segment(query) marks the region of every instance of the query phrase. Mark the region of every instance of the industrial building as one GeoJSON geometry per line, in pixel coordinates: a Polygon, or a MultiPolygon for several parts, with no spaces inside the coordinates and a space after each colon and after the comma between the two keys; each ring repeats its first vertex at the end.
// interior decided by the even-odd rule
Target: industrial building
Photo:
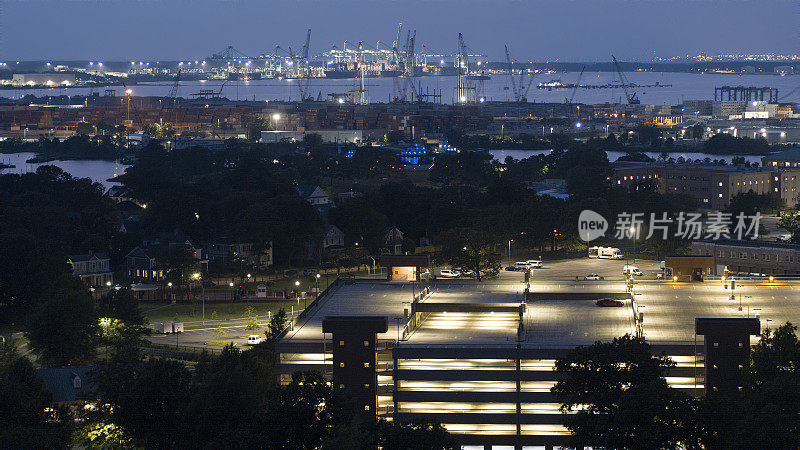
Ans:
{"type": "Polygon", "coordinates": [[[12,79],[12,85],[17,86],[68,86],[75,85],[76,81],[75,75],[70,73],[25,73],[21,74],[13,74],[12,79]]]}
{"type": "MultiPolygon", "coordinates": [[[[695,292],[693,283],[669,282],[636,285],[632,294],[623,282],[590,284],[532,285],[526,294],[524,282],[476,282],[472,280],[396,281],[351,279],[340,280],[304,311],[277,343],[280,380],[286,383],[297,370],[319,370],[335,381],[334,385],[349,389],[345,368],[356,363],[357,374],[348,383],[371,391],[370,380],[376,380],[376,415],[392,420],[432,420],[441,423],[465,445],[491,446],[496,445],[541,446],[551,448],[569,444],[570,432],[564,425],[564,415],[550,389],[558,381],[553,362],[575,347],[613,339],[626,333],[644,337],[657,352],[664,352],[677,363],[667,375],[668,384],[692,394],[702,394],[707,379],[703,339],[724,349],[739,349],[733,367],[743,364],[739,336],[726,337],[728,321],[719,326],[694,319],[747,319],[748,310],[737,310],[723,284],[709,280],[702,293],[695,292]],[[624,308],[603,308],[595,305],[595,299],[608,297],[623,300],[624,308]],[[345,354],[359,344],[375,348],[375,355],[345,354]],[[357,327],[354,316],[361,316],[367,325],[362,336],[348,327],[357,327]],[[370,333],[378,333],[373,343],[370,333]]],[[[755,315],[765,315],[769,299],[753,296],[746,299],[755,309],[746,329],[749,336],[759,329],[755,315]]],[[[713,365],[715,388],[726,389],[738,379],[713,365]]],[[[769,317],[799,318],[792,306],[780,301],[769,317]]],[[[368,407],[373,405],[364,398],[357,397],[368,407]]]]}
{"type": "Polygon", "coordinates": [[[360,144],[363,140],[363,134],[362,130],[315,130],[313,131],[262,131],[260,142],[265,143],[275,143],[287,140],[291,142],[302,141],[306,134],[316,134],[320,136],[324,142],[344,144],[360,144]]]}
{"type": "Polygon", "coordinates": [[[791,208],[798,204],[798,188],[800,188],[800,168],[782,169],[778,166],[769,165],[764,169],[746,169],[742,167],[690,164],[662,163],[617,162],[613,164],[615,174],[611,181],[615,185],[625,187],[635,187],[643,183],[654,183],[660,193],[684,194],[695,198],[701,207],[717,210],[723,210],[737,194],[752,191],[758,194],[772,194],[784,200],[786,206],[791,208]]]}
{"type": "Polygon", "coordinates": [[[708,240],[696,241],[692,243],[692,255],[712,255],[716,261],[716,273],[721,276],[726,271],[733,274],[786,276],[800,275],[800,246],[793,244],[766,241],[744,240],[724,239],[720,240],[708,240]]]}

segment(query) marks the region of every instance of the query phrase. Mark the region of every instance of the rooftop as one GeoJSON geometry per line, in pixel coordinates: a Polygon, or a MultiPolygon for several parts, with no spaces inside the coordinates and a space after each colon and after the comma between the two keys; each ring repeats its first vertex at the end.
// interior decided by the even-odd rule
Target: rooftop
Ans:
{"type": "MultiPolygon", "coordinates": [[[[408,337],[404,345],[503,345],[516,345],[519,315],[515,311],[521,303],[523,286],[519,283],[456,281],[449,280],[432,284],[432,293],[422,303],[436,307],[408,337]],[[482,311],[465,312],[456,310],[456,304],[469,304],[482,311]],[[454,308],[448,312],[447,304],[452,304],[454,308]]],[[[601,308],[594,304],[595,298],[608,296],[599,291],[579,299],[568,299],[554,291],[551,299],[546,294],[540,299],[529,303],[524,318],[526,332],[522,346],[534,348],[554,348],[590,344],[597,340],[608,340],[634,331],[632,314],[629,302],[622,308],[601,308]]],[[[398,335],[398,319],[403,317],[405,307],[409,307],[412,297],[412,289],[419,293],[419,284],[376,281],[360,281],[354,284],[343,284],[322,300],[312,312],[285,337],[289,342],[318,342],[323,339],[322,322],[327,316],[386,316],[390,325],[387,332],[378,334],[378,339],[396,339],[398,335]]],[[[624,292],[624,285],[614,286],[615,291],[624,292]]]]}
{"type": "MultiPolygon", "coordinates": [[[[775,327],[786,322],[800,323],[800,311],[795,304],[797,283],[783,280],[773,282],[737,280],[735,292],[736,300],[730,300],[731,290],[718,281],[687,283],[640,283],[635,286],[637,305],[644,316],[643,328],[646,340],[655,345],[688,344],[695,342],[695,318],[733,318],[760,317],[762,327],[775,327]]],[[[401,345],[411,347],[487,347],[516,345],[518,313],[512,311],[519,306],[522,290],[521,283],[458,281],[445,280],[432,284],[432,294],[423,301],[431,311],[401,345]],[[456,308],[457,304],[468,304],[468,308],[456,308]]],[[[525,334],[522,347],[532,349],[569,348],[580,345],[588,345],[598,340],[605,341],[635,331],[632,304],[626,299],[624,307],[597,307],[595,299],[626,292],[623,282],[582,283],[534,282],[532,290],[536,299],[528,302],[524,316],[525,334]]],[[[397,318],[402,322],[404,306],[409,305],[412,297],[412,286],[409,282],[359,281],[354,284],[343,284],[322,300],[306,321],[287,334],[286,339],[291,343],[323,342],[322,321],[326,316],[382,316],[388,319],[388,332],[378,334],[379,339],[394,340],[398,337],[397,318]]],[[[413,289],[419,293],[419,283],[413,289]]]]}
{"type": "Polygon", "coordinates": [[[771,154],[764,157],[764,159],[768,160],[787,161],[800,161],[800,147],[794,147],[787,150],[780,152],[771,154]]]}
{"type": "Polygon", "coordinates": [[[751,240],[720,239],[718,240],[699,240],[694,242],[698,243],[719,245],[728,246],[754,248],[777,248],[795,250],[800,250],[800,245],[773,241],[751,240]]]}

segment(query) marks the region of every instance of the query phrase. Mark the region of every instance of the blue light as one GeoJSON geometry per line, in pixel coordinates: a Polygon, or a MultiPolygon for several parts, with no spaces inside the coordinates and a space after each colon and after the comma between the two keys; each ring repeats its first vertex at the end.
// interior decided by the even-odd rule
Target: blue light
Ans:
{"type": "Polygon", "coordinates": [[[581,128],[582,125],[581,122],[578,122],[575,124],[576,128],[581,128]]]}

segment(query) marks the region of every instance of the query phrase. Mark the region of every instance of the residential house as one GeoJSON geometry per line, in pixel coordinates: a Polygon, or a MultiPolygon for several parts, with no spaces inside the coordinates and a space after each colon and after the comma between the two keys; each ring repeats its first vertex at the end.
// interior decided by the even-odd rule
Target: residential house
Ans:
{"type": "Polygon", "coordinates": [[[87,254],[80,254],[72,255],[67,259],[73,267],[73,273],[81,278],[82,281],[91,287],[99,287],[113,284],[113,273],[110,269],[110,260],[109,256],[103,253],[91,253],[87,254]]]}
{"type": "Polygon", "coordinates": [[[268,242],[261,248],[252,241],[232,239],[225,237],[218,237],[207,244],[206,249],[206,255],[210,261],[239,259],[249,266],[253,266],[265,269],[273,264],[273,254],[272,241],[268,242]]]}
{"type": "Polygon", "coordinates": [[[296,187],[298,194],[305,200],[315,207],[329,205],[331,202],[329,197],[325,191],[320,186],[310,185],[301,185],[296,187]]]}
{"type": "Polygon", "coordinates": [[[133,280],[138,281],[149,281],[151,282],[163,280],[165,276],[165,271],[157,263],[155,248],[138,246],[126,255],[126,267],[128,276],[133,280]]]}
{"type": "Polygon", "coordinates": [[[139,216],[137,215],[132,215],[122,220],[118,232],[125,234],[137,234],[141,230],[139,216]]]}
{"type": "Polygon", "coordinates": [[[398,228],[393,226],[391,227],[387,227],[385,231],[384,248],[385,246],[384,253],[395,254],[402,254],[403,234],[398,228]]]}
{"type": "Polygon", "coordinates": [[[126,201],[133,201],[129,194],[129,189],[123,186],[115,185],[110,188],[106,191],[105,195],[116,203],[120,203],[126,201]]]}
{"type": "Polygon", "coordinates": [[[44,383],[45,387],[52,395],[53,402],[58,405],[64,405],[80,403],[84,403],[96,400],[98,397],[96,384],[89,375],[90,371],[94,370],[96,366],[68,366],[70,367],[50,368],[37,369],[36,374],[44,383]]]}
{"type": "Polygon", "coordinates": [[[132,280],[140,282],[156,282],[165,278],[170,268],[165,266],[163,261],[159,261],[170,248],[178,246],[183,247],[191,253],[202,270],[207,270],[208,260],[203,258],[202,249],[194,244],[188,236],[176,229],[171,233],[159,233],[143,240],[141,244],[126,255],[126,267],[128,275],[132,280]]]}
{"type": "Polygon", "coordinates": [[[339,228],[334,225],[328,225],[323,231],[323,249],[328,249],[332,250],[344,248],[344,234],[339,228]]]}

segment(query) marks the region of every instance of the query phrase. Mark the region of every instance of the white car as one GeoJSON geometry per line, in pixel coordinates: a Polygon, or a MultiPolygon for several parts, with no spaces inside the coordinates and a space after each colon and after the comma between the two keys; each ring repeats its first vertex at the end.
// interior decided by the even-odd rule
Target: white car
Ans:
{"type": "Polygon", "coordinates": [[[594,273],[590,273],[582,278],[586,281],[598,281],[602,279],[599,275],[594,273]]]}
{"type": "Polygon", "coordinates": [[[460,272],[455,270],[449,269],[442,269],[440,272],[439,276],[443,278],[457,278],[462,275],[461,274],[460,272]]]}
{"type": "Polygon", "coordinates": [[[259,335],[249,335],[247,339],[246,345],[257,345],[265,341],[265,338],[264,338],[259,335]]]}
{"type": "Polygon", "coordinates": [[[525,262],[532,268],[543,268],[542,261],[538,260],[529,260],[525,262]]]}
{"type": "Polygon", "coordinates": [[[783,234],[776,237],[776,241],[779,242],[790,242],[792,237],[791,234],[783,234]]]}

